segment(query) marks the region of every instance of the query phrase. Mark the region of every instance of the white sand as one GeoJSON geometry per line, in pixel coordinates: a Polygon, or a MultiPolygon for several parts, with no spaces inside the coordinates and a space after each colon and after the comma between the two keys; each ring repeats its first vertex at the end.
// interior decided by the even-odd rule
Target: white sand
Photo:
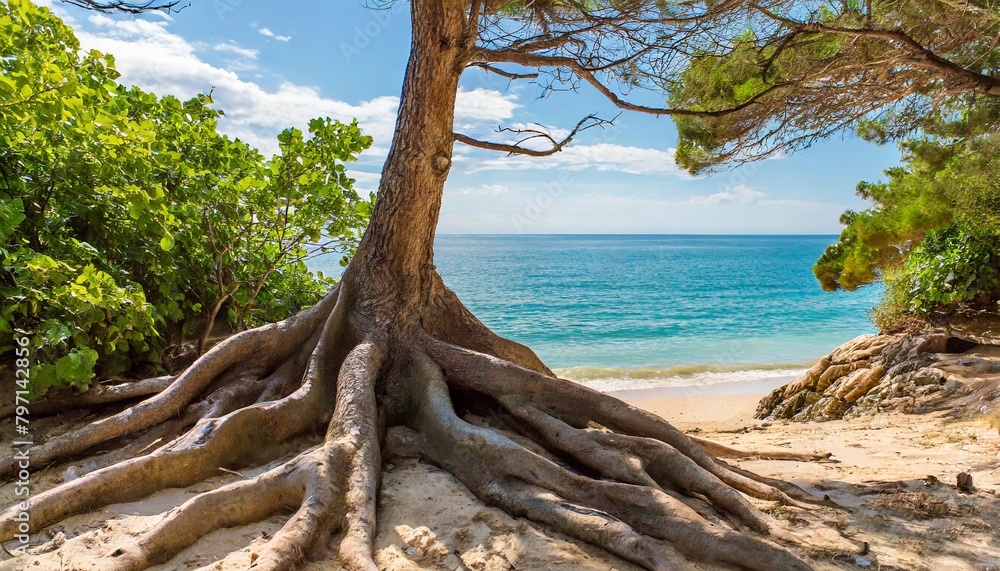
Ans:
{"type": "MultiPolygon", "coordinates": [[[[1000,567],[1000,501],[1000,435],[976,419],[952,420],[940,415],[910,416],[886,414],[874,419],[801,424],[775,423],[765,425],[752,419],[757,400],[770,388],[740,383],[740,387],[715,385],[703,388],[679,387],[620,393],[620,397],[672,420],[681,429],[739,448],[833,452],[839,463],[809,463],[753,460],[736,462],[745,469],[791,481],[819,495],[826,494],[849,509],[818,514],[872,545],[872,555],[856,560],[851,556],[818,556],[814,558],[819,569],[869,568],[919,570],[981,570],[1000,567]],[[973,495],[960,494],[950,486],[960,471],[970,472],[979,491],[973,495]],[[922,478],[934,474],[944,485],[925,488],[922,478]]],[[[395,459],[386,468],[380,499],[380,516],[376,558],[381,569],[608,571],[637,569],[605,552],[483,505],[449,474],[413,459],[395,459]]],[[[0,565],[0,569],[64,570],[91,569],[96,558],[157,522],[162,513],[197,493],[239,478],[231,474],[182,490],[168,490],[136,503],[114,505],[64,522],[36,536],[37,551],[56,550],[0,565]]],[[[288,514],[281,514],[255,525],[213,532],[157,570],[211,569],[224,570],[246,569],[255,550],[278,530],[288,514]]],[[[339,569],[332,558],[303,567],[310,570],[339,569]]],[[[13,502],[11,485],[0,488],[0,498],[5,506],[13,502]]],[[[47,486],[58,482],[62,470],[41,475],[47,486]]],[[[678,569],[709,569],[715,567],[678,562],[678,569]]],[[[793,527],[793,532],[812,542],[810,529],[793,527]]]]}

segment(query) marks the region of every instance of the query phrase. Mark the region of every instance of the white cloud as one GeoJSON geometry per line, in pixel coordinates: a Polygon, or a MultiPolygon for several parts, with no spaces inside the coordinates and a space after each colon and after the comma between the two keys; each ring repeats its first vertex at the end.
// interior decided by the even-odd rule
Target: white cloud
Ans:
{"type": "Polygon", "coordinates": [[[465,124],[480,128],[485,125],[494,125],[512,117],[514,110],[521,106],[516,103],[516,96],[489,89],[479,88],[473,90],[459,89],[456,102],[455,120],[457,124],[465,124]]]}
{"type": "Polygon", "coordinates": [[[292,38],[292,36],[287,36],[277,35],[267,27],[262,27],[258,29],[259,34],[266,37],[274,39],[281,42],[289,42],[292,38]]]}
{"type": "Polygon", "coordinates": [[[730,186],[719,192],[704,196],[691,196],[688,201],[690,204],[698,204],[711,205],[736,203],[745,204],[758,203],[768,195],[762,192],[756,191],[751,189],[744,184],[737,184],[739,185],[730,186]]]}
{"type": "Polygon", "coordinates": [[[242,47],[234,43],[220,43],[213,46],[213,50],[234,55],[245,59],[256,60],[259,55],[259,50],[242,47]]]}
{"type": "Polygon", "coordinates": [[[460,88],[456,105],[456,119],[460,122],[470,123],[497,122],[513,117],[515,111],[520,105],[516,103],[516,96],[502,93],[493,89],[477,88],[470,90],[460,88]]]}
{"type": "Polygon", "coordinates": [[[368,185],[376,185],[380,182],[381,174],[379,173],[375,173],[350,169],[348,175],[353,178],[358,182],[368,185]]]}
{"type": "Polygon", "coordinates": [[[152,16],[158,17],[164,20],[172,22],[175,20],[172,15],[166,11],[162,10],[155,10],[148,12],[144,12],[152,16]]]}
{"type": "MultiPolygon", "coordinates": [[[[220,129],[231,136],[237,137],[267,153],[277,152],[276,135],[283,129],[294,126],[304,128],[312,117],[330,117],[347,123],[356,117],[363,131],[375,139],[375,146],[363,156],[363,160],[381,163],[392,137],[399,100],[397,96],[381,96],[354,104],[325,97],[317,87],[285,82],[270,90],[240,77],[230,61],[228,70],[201,60],[198,47],[170,31],[168,22],[156,22],[139,19],[118,20],[102,15],[89,17],[90,29],[77,29],[77,35],[84,47],[113,54],[123,83],[132,84],[161,95],[172,94],[184,99],[213,90],[213,98],[226,115],[220,120],[220,129]]],[[[493,90],[480,88],[459,91],[456,109],[456,123],[465,123],[481,127],[510,118],[518,105],[514,98],[493,90]]],[[[230,43],[214,45],[215,50],[231,53],[247,49],[230,43]]]]}
{"type": "Polygon", "coordinates": [[[447,194],[451,195],[470,196],[477,196],[500,195],[509,193],[509,189],[506,185],[498,184],[485,184],[473,187],[468,187],[454,191],[450,190],[447,190],[447,194]]]}
{"type": "MultiPolygon", "coordinates": [[[[207,46],[195,45],[169,30],[169,22],[138,19],[118,20],[100,14],[89,17],[90,27],[77,32],[83,46],[115,55],[122,81],[162,95],[172,94],[185,99],[213,89],[213,98],[226,113],[220,122],[220,130],[268,153],[277,152],[276,134],[292,125],[303,128],[311,118],[327,116],[345,122],[357,118],[363,131],[375,139],[375,146],[362,157],[364,164],[381,164],[393,134],[399,97],[386,95],[354,103],[326,98],[317,87],[285,82],[270,90],[236,73],[250,68],[260,52],[231,42],[207,46]],[[228,61],[225,68],[208,63],[201,58],[200,51],[210,48],[221,53],[236,55],[239,61],[228,61]]],[[[604,143],[572,145],[548,158],[505,157],[501,154],[477,152],[474,160],[461,145],[456,147],[455,170],[466,173],[553,168],[572,170],[590,169],[635,174],[689,177],[674,164],[674,149],[661,150],[604,143]]],[[[460,89],[456,103],[456,128],[475,133],[483,133],[511,120],[521,106],[515,94],[480,87],[473,89],[460,89]]],[[[558,140],[568,133],[561,128],[545,127],[558,140]]],[[[511,123],[512,128],[538,127],[521,123],[511,123]]],[[[378,182],[358,180],[367,186],[378,182]]],[[[497,136],[502,140],[510,133],[497,136]]]]}
{"type": "Polygon", "coordinates": [[[473,159],[464,155],[456,156],[455,164],[466,173],[502,170],[548,169],[553,168],[571,170],[594,169],[600,171],[610,171],[641,175],[668,175],[683,178],[691,177],[677,166],[674,159],[675,149],[664,150],[620,145],[609,143],[570,145],[554,155],[542,158],[519,156],[506,157],[500,154],[485,160],[473,159]]]}

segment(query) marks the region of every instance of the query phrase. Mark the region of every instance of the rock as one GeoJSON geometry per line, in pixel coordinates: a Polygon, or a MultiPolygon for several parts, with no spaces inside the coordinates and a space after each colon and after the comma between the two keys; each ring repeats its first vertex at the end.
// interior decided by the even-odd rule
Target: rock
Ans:
{"type": "Polygon", "coordinates": [[[404,553],[424,565],[433,565],[451,554],[448,549],[436,536],[430,529],[425,526],[414,528],[405,525],[401,525],[395,528],[405,546],[404,553]]]}
{"type": "Polygon", "coordinates": [[[958,473],[956,486],[960,492],[970,494],[975,492],[972,475],[966,472],[958,473]]]}
{"type": "Polygon", "coordinates": [[[993,339],[989,345],[981,345],[942,331],[917,335],[864,335],[847,342],[820,360],[804,374],[790,383],[775,390],[759,402],[756,417],[761,420],[786,419],[801,421],[822,421],[856,417],[888,410],[919,412],[931,410],[972,393],[979,395],[990,393],[1000,386],[1000,378],[986,371],[1000,370],[1000,338],[993,339]]]}

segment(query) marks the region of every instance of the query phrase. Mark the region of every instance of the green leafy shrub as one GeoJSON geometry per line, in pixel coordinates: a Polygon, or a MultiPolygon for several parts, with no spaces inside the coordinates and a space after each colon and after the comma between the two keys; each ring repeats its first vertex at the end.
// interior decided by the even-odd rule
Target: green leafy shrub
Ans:
{"type": "Polygon", "coordinates": [[[869,320],[883,333],[918,333],[925,324],[924,320],[913,312],[910,298],[912,287],[911,282],[902,275],[902,268],[897,266],[885,269],[882,279],[884,287],[879,303],[868,311],[869,320]]]}
{"type": "Polygon", "coordinates": [[[373,197],[359,197],[344,166],[372,143],[357,127],[325,119],[311,121],[308,135],[292,128],[279,136],[281,154],[267,159],[254,148],[220,134],[210,94],[184,101],[118,85],[113,58],[95,51],[83,54],[72,31],[49,11],[25,0],[0,2],[0,210],[0,351],[7,356],[15,333],[30,339],[32,394],[37,395],[58,384],[83,388],[94,379],[150,372],[161,366],[161,353],[201,327],[206,338],[216,315],[230,316],[234,326],[277,320],[318,301],[334,281],[309,271],[303,260],[320,252],[337,251],[346,263],[371,213],[373,197]]]}
{"type": "Polygon", "coordinates": [[[909,288],[910,309],[915,313],[925,315],[935,310],[950,310],[962,305],[981,305],[989,303],[998,296],[1000,282],[996,262],[999,243],[974,235],[954,225],[929,232],[921,244],[911,251],[903,265],[902,280],[909,288]]]}

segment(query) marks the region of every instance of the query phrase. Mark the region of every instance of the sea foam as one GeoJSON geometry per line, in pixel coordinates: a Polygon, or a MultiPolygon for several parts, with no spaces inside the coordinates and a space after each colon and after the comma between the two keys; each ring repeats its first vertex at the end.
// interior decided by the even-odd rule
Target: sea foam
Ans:
{"type": "Polygon", "coordinates": [[[730,367],[710,365],[697,365],[659,368],[611,368],[584,366],[558,369],[554,371],[559,377],[574,381],[599,391],[606,392],[626,391],[670,387],[691,387],[742,382],[763,382],[789,380],[804,373],[807,368],[800,365],[755,365],[740,367],[730,367]]]}

